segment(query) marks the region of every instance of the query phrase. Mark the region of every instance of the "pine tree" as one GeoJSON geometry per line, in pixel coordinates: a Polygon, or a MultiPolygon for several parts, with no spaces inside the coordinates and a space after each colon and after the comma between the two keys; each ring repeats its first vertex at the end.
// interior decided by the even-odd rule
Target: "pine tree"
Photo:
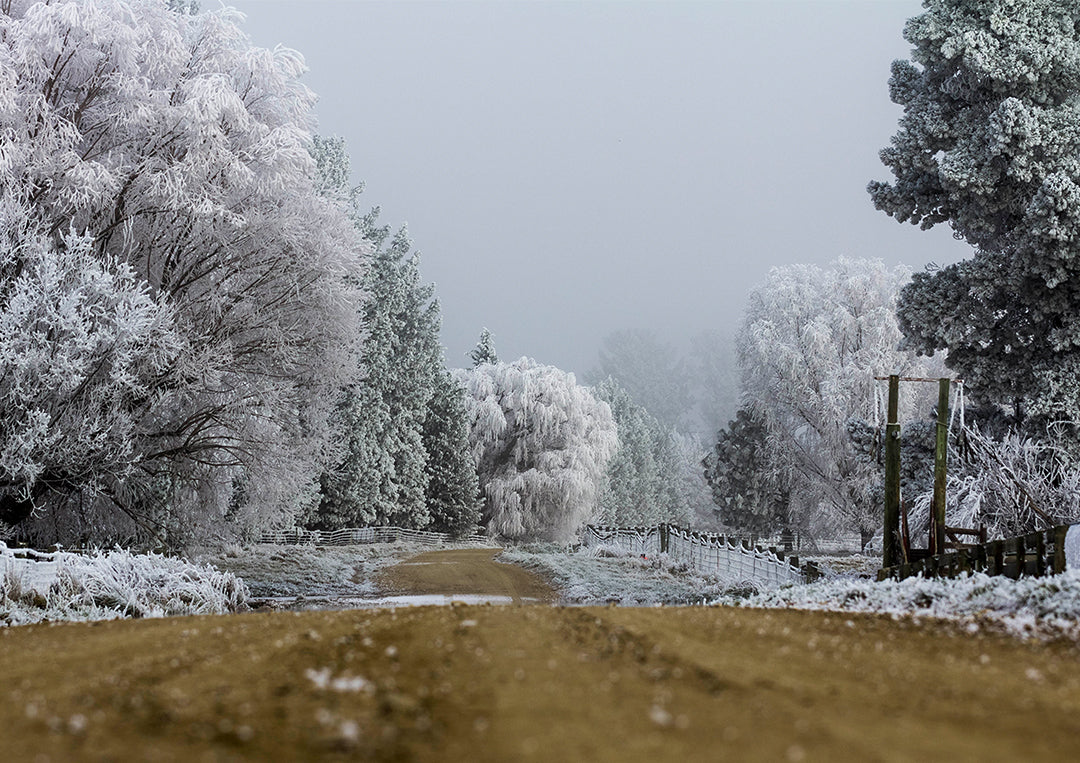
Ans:
{"type": "Polygon", "coordinates": [[[607,466],[606,483],[599,496],[600,522],[620,526],[651,525],[663,522],[687,524],[690,513],[680,499],[678,486],[681,470],[671,432],[661,424],[643,407],[635,403],[628,392],[610,377],[593,388],[594,396],[608,403],[617,428],[618,450],[607,466]]]}
{"type": "Polygon", "coordinates": [[[476,531],[481,506],[477,473],[471,455],[464,389],[446,370],[437,373],[433,396],[428,406],[424,429],[424,447],[428,457],[426,468],[428,477],[427,502],[432,518],[431,529],[460,536],[476,531]]]}
{"type": "Polygon", "coordinates": [[[718,433],[716,445],[704,462],[706,479],[712,490],[714,501],[720,509],[721,520],[725,525],[742,532],[765,534],[781,529],[788,524],[790,491],[785,484],[783,469],[779,469],[772,458],[766,425],[749,408],[740,408],[734,420],[718,433]]]}
{"type": "Polygon", "coordinates": [[[477,367],[483,364],[495,364],[499,363],[499,359],[495,350],[493,340],[493,335],[486,327],[482,329],[479,341],[469,356],[473,362],[473,368],[477,367]]]}
{"type": "Polygon", "coordinates": [[[1080,293],[1080,162],[1080,3],[1055,0],[926,0],[926,12],[905,24],[904,38],[913,45],[911,61],[894,61],[889,87],[892,100],[905,109],[898,131],[880,157],[894,175],[893,183],[873,182],[867,186],[876,207],[898,220],[927,228],[946,222],[975,248],[969,260],[915,276],[900,296],[899,322],[910,345],[925,353],[947,348],[948,362],[983,401],[1013,406],[1016,421],[1031,413],[1073,420],[1080,414],[1080,293]]]}
{"type": "Polygon", "coordinates": [[[351,525],[390,524],[420,528],[430,523],[435,529],[460,535],[474,531],[479,511],[477,477],[470,451],[464,392],[444,367],[443,349],[438,341],[441,319],[433,287],[421,283],[418,256],[410,254],[411,244],[404,228],[386,245],[390,228],[378,224],[379,208],[360,213],[360,188],[349,186],[350,162],[343,139],[316,137],[312,151],[319,169],[319,191],[345,207],[358,230],[376,248],[361,286],[366,294],[361,313],[367,336],[356,381],[343,390],[334,423],[343,441],[343,452],[336,468],[322,477],[322,502],[309,524],[329,528],[351,525]]]}
{"type": "Polygon", "coordinates": [[[435,393],[436,378],[442,369],[441,349],[437,340],[439,322],[437,302],[432,301],[433,286],[421,284],[417,256],[410,256],[411,242],[404,227],[385,245],[385,230],[366,226],[377,248],[361,284],[365,295],[361,311],[366,334],[361,357],[361,379],[345,391],[337,422],[345,435],[344,454],[339,466],[323,477],[323,500],[313,525],[323,527],[373,524],[424,527],[432,520],[427,504],[428,478],[424,433],[428,406],[435,393]]]}

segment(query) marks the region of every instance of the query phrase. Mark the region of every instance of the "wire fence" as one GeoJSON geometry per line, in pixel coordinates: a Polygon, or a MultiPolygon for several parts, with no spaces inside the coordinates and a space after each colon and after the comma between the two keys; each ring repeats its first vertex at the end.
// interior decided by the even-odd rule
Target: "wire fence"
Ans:
{"type": "Polygon", "coordinates": [[[265,533],[258,539],[260,543],[283,545],[340,546],[380,543],[408,542],[424,545],[437,546],[451,544],[486,545],[496,545],[486,536],[475,534],[458,537],[445,533],[386,526],[378,527],[346,528],[330,531],[294,529],[265,533]]]}
{"type": "Polygon", "coordinates": [[[724,535],[698,532],[666,524],[652,527],[617,528],[589,525],[585,527],[582,537],[584,546],[613,545],[634,554],[648,556],[665,553],[673,560],[685,563],[696,571],[726,579],[752,582],[756,584],[773,587],[786,584],[807,582],[820,576],[820,571],[811,562],[800,568],[797,556],[785,558],[784,551],[757,547],[742,539],[730,538],[724,535]]]}

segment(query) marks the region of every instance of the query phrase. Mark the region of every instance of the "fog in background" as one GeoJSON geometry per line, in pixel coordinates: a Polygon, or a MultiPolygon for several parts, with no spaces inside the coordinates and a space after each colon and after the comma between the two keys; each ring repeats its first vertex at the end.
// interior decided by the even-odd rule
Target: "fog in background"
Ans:
{"type": "Polygon", "coordinates": [[[502,359],[530,356],[585,376],[596,366],[602,338],[621,328],[646,328],[689,349],[691,336],[710,329],[730,334],[740,318],[747,292],[775,265],[798,262],[826,263],[838,256],[876,257],[914,267],[957,261],[969,251],[945,229],[924,233],[875,211],[864,188],[869,180],[889,178],[876,155],[894,133],[900,110],[887,99],[890,62],[909,55],[901,34],[904,21],[922,11],[918,0],[768,2],[356,2],[321,0],[240,0],[229,2],[247,15],[246,30],[260,46],[283,44],[303,52],[310,70],[304,80],[319,96],[319,133],[345,137],[368,205],[381,205],[385,224],[409,224],[425,279],[437,283],[449,366],[464,365],[482,327],[490,328],[502,359]]]}

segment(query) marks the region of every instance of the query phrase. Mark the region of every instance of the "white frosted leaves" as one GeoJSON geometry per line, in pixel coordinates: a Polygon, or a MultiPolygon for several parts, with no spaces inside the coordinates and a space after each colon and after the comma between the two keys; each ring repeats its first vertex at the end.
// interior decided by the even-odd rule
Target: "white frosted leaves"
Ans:
{"type": "Polygon", "coordinates": [[[489,532],[514,539],[546,539],[565,541],[595,512],[598,489],[602,483],[605,466],[617,447],[616,428],[608,404],[598,401],[587,388],[577,384],[573,374],[523,358],[513,363],[486,363],[468,371],[457,371],[457,377],[466,389],[472,428],[471,440],[481,485],[487,499],[484,514],[489,532]]]}

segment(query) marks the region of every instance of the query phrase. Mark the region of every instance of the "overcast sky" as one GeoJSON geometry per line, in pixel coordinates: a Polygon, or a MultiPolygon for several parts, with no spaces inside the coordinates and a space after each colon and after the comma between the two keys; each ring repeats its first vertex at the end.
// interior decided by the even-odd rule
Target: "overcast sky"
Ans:
{"type": "Polygon", "coordinates": [[[409,225],[427,280],[435,282],[442,309],[448,364],[463,365],[483,326],[491,329],[503,360],[526,355],[582,374],[594,366],[601,337],[620,328],[649,328],[673,340],[738,323],[747,291],[762,280],[771,266],[799,262],[826,263],[840,255],[878,258],[915,267],[957,261],[969,251],[944,229],[924,232],[877,213],[864,190],[868,180],[890,177],[876,155],[895,131],[900,110],[887,99],[890,62],[910,52],[901,35],[904,21],[922,10],[918,0],[818,0],[718,2],[369,2],[341,0],[231,0],[248,17],[245,29],[259,46],[285,45],[303,53],[310,69],[304,80],[319,95],[319,132],[345,137],[368,203],[382,206],[384,223],[409,225]]]}

